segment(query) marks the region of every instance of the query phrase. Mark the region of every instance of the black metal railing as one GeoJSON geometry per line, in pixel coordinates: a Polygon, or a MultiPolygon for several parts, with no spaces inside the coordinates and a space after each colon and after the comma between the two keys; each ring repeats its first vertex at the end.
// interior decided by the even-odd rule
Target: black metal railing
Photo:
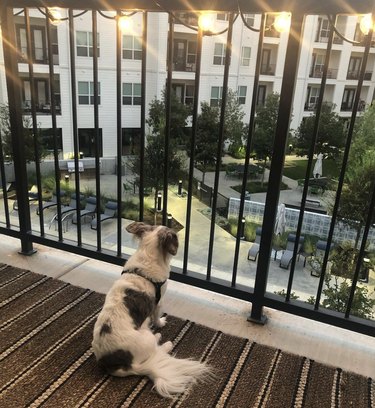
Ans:
{"type": "MultiPolygon", "coordinates": [[[[251,268],[243,254],[249,248],[244,240],[245,202],[249,201],[247,188],[250,160],[256,134],[256,103],[258,99],[259,77],[264,71],[261,63],[264,37],[275,31],[274,27],[267,27],[267,13],[273,8],[275,12],[287,9],[287,5],[271,0],[264,11],[258,2],[219,2],[218,9],[229,13],[226,30],[219,33],[204,31],[197,26],[192,27],[196,40],[194,75],[194,98],[191,115],[191,130],[187,148],[189,159],[184,181],[186,195],[177,193],[179,211],[184,206],[182,237],[184,242],[180,266],[173,266],[171,277],[176,280],[246,300],[252,303],[250,321],[264,322],[263,307],[270,307],[375,336],[374,320],[356,318],[351,311],[373,220],[375,190],[370,192],[368,215],[362,232],[358,258],[344,312],[322,308],[322,299],[330,252],[339,218],[339,209],[357,113],[361,108],[361,92],[371,45],[372,31],[364,38],[364,50],[344,148],[339,178],[336,185],[326,246],[317,288],[313,294],[315,304],[293,299],[292,292],[297,273],[297,258],[306,209],[313,162],[316,149],[326,81],[332,77],[329,67],[332,45],[337,43],[333,17],[341,13],[355,12],[363,14],[375,11],[373,2],[351,0],[346,3],[331,1],[299,2],[293,10],[284,60],[280,62],[283,74],[265,200],[258,260],[252,281],[246,274],[251,268]],[[320,94],[314,108],[315,116],[299,207],[297,227],[294,233],[294,244],[284,297],[267,291],[271,264],[274,230],[280,199],[280,189],[294,103],[303,106],[303,102],[294,100],[302,43],[305,16],[319,14],[330,15],[330,28],[326,43],[325,63],[321,71],[320,94]],[[230,82],[231,66],[234,62],[233,29],[240,23],[238,5],[242,13],[258,13],[258,26],[243,26],[258,33],[256,66],[248,86],[252,91],[250,109],[247,113],[248,127],[238,213],[237,226],[223,254],[219,254],[221,230],[219,217],[226,218],[227,197],[221,192],[221,174],[224,141],[227,135],[225,114],[230,82]],[[225,63],[220,84],[221,92],[214,161],[216,166],[210,186],[210,218],[206,227],[193,225],[196,182],[194,178],[197,156],[196,148],[199,128],[201,81],[203,40],[216,34],[226,34],[225,63]],[[215,257],[224,255],[233,267],[220,267],[215,257]],[[207,247],[207,255],[194,242],[193,234],[207,247]],[[201,263],[197,271],[194,265],[198,258],[201,263]]],[[[120,1],[106,2],[107,10],[99,10],[89,0],[63,1],[12,0],[1,7],[1,23],[9,112],[14,179],[16,187],[17,213],[11,212],[8,185],[11,178],[6,170],[3,149],[0,154],[0,169],[3,194],[0,224],[0,233],[20,238],[22,254],[34,253],[33,244],[38,243],[117,264],[123,263],[129,256],[123,237],[124,215],[129,204],[124,198],[122,150],[124,124],[132,121],[136,114],[141,135],[137,165],[139,193],[134,197],[137,209],[131,219],[145,220],[147,183],[146,170],[150,164],[146,155],[147,98],[151,101],[147,88],[151,82],[149,70],[155,62],[155,50],[151,48],[149,16],[157,12],[169,28],[166,32],[167,68],[160,74],[162,55],[156,70],[165,83],[162,158],[159,163],[163,173],[158,187],[161,222],[166,226],[170,221],[172,203],[175,198],[174,175],[169,168],[174,136],[170,130],[173,125],[172,86],[174,82],[174,25],[182,23],[174,12],[186,12],[190,26],[197,23],[195,15],[207,5],[205,1],[195,4],[197,11],[187,10],[184,2],[161,1],[151,5],[136,0],[132,5],[136,11],[126,10],[126,14],[142,13],[142,60],[130,63],[122,58],[122,34],[118,22],[124,13],[120,1]],[[67,8],[63,18],[66,32],[69,66],[61,103],[70,108],[68,112],[61,110],[54,97],[50,99],[49,126],[52,130],[54,159],[51,163],[56,201],[56,232],[45,231],[44,206],[45,201],[38,134],[38,107],[30,30],[30,11],[44,17],[48,53],[52,56],[51,22],[55,23],[47,7],[62,6],[67,8]],[[105,134],[112,139],[107,145],[115,145],[113,185],[113,200],[117,201],[116,232],[110,236],[112,246],[103,245],[104,226],[98,221],[96,231],[88,230],[81,215],[80,199],[78,194],[73,212],[76,223],[74,234],[66,235],[66,226],[62,224],[65,200],[58,137],[56,114],[67,115],[69,135],[73,152],[74,188],[68,177],[66,184],[75,193],[82,193],[83,176],[80,172],[80,128],[92,126],[94,130],[95,161],[93,189],[98,200],[103,193],[103,168],[106,157],[101,157],[100,131],[105,121],[102,110],[113,117],[110,130],[105,134]],[[93,86],[88,88],[90,104],[84,114],[78,104],[77,78],[82,66],[77,67],[75,48],[76,17],[84,13],[91,17],[88,31],[92,32],[92,59],[86,69],[93,86]],[[110,57],[115,63],[111,78],[111,92],[104,97],[103,85],[99,93],[100,70],[97,50],[98,18],[112,20],[115,36],[110,57]],[[29,184],[30,173],[25,143],[23,99],[25,74],[30,80],[30,115],[32,123],[34,168],[36,176],[38,217],[36,223],[30,203],[29,184]],[[132,65],[137,66],[141,88],[141,108],[131,106],[129,112],[122,104],[124,75],[130,74],[132,65]],[[28,69],[20,68],[14,14],[24,17],[27,41],[27,53],[23,48],[23,58],[28,61],[28,69]],[[94,242],[87,239],[88,233],[96,234],[94,242]]],[[[54,76],[57,67],[49,60],[49,95],[56,95],[54,76]]],[[[100,219],[101,207],[95,209],[96,217],[100,219]]],[[[59,46],[59,62],[64,60],[59,46]]],[[[101,42],[101,61],[105,58],[101,42]]],[[[60,69],[60,87],[64,83],[60,69]]],[[[1,136],[3,142],[6,135],[3,128],[1,136]]]]}

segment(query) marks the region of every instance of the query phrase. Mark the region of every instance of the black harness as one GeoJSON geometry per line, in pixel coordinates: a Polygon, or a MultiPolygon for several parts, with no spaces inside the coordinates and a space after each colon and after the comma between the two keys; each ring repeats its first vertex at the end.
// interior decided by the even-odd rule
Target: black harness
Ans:
{"type": "Polygon", "coordinates": [[[142,274],[140,269],[138,268],[133,268],[135,269],[123,270],[121,275],[126,274],[124,273],[134,274],[139,276],[147,280],[151,283],[152,283],[155,289],[155,304],[157,305],[159,302],[161,298],[161,290],[162,286],[166,283],[166,280],[161,282],[156,282],[142,274]]]}

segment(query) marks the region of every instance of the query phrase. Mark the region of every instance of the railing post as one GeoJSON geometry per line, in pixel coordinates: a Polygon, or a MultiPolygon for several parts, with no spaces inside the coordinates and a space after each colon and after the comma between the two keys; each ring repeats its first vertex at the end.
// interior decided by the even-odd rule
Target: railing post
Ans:
{"type": "Polygon", "coordinates": [[[30,209],[28,195],[28,190],[27,173],[24,143],[24,134],[21,104],[21,100],[22,84],[18,75],[18,65],[15,28],[14,26],[13,9],[10,7],[3,7],[1,13],[3,49],[9,107],[9,117],[12,136],[12,147],[16,186],[16,192],[18,207],[19,224],[21,244],[21,254],[30,255],[36,252],[33,248],[32,240],[30,238],[31,226],[30,209]]]}
{"type": "Polygon", "coordinates": [[[281,89],[277,125],[276,127],[272,158],[263,221],[259,255],[254,288],[254,295],[251,313],[248,320],[254,322],[264,324],[267,318],[263,315],[264,298],[266,291],[269,265],[272,248],[272,239],[279,198],[280,187],[282,176],[286,144],[289,130],[289,124],[292,111],[292,106],[300,52],[300,46],[302,38],[303,18],[303,14],[295,14],[292,17],[285,60],[283,80],[281,89]]]}

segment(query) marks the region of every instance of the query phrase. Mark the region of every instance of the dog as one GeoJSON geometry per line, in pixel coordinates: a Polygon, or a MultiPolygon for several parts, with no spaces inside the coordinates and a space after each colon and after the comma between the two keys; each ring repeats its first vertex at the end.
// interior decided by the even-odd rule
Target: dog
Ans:
{"type": "Polygon", "coordinates": [[[112,375],[122,377],[133,375],[142,375],[147,376],[153,381],[155,390],[163,397],[170,398],[187,390],[191,383],[208,379],[211,375],[211,370],[206,364],[190,359],[179,359],[169,354],[173,347],[171,340],[160,345],[161,334],[152,332],[150,325],[161,329],[166,323],[166,317],[160,317],[160,301],[166,290],[167,280],[170,274],[170,258],[176,254],[178,249],[178,241],[177,234],[171,229],[164,226],[151,226],[141,222],[134,222],[125,229],[139,238],[139,246],[135,253],[129,258],[125,265],[120,279],[116,281],[108,293],[103,307],[94,326],[92,346],[99,366],[112,375]]]}

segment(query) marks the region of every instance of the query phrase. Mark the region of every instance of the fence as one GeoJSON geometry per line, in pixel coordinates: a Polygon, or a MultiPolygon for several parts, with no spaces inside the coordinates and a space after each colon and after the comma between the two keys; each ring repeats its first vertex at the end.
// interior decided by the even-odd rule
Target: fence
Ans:
{"type": "MultiPolygon", "coordinates": [[[[368,193],[368,203],[358,262],[354,272],[345,311],[325,310],[321,305],[329,251],[334,235],[357,114],[365,91],[369,94],[371,84],[364,85],[367,63],[372,50],[372,26],[359,44],[338,31],[343,25],[334,26],[338,15],[374,13],[374,2],[369,0],[281,2],[273,0],[266,3],[246,1],[219,1],[214,4],[218,11],[228,13],[226,27],[210,31],[202,26],[192,26],[179,19],[178,12],[199,12],[213,8],[211,2],[191,2],[192,10],[187,10],[185,2],[165,0],[153,3],[134,0],[131,10],[121,10],[124,4],[115,0],[106,2],[104,10],[98,9],[99,3],[86,0],[65,1],[45,0],[42,5],[38,0],[4,0],[0,9],[4,63],[6,91],[0,87],[0,91],[7,94],[18,207],[17,218],[10,211],[4,167],[4,153],[1,148],[0,161],[3,194],[0,233],[20,238],[22,254],[33,254],[33,243],[39,243],[114,263],[122,263],[130,255],[123,252],[123,215],[118,212],[114,237],[117,249],[113,251],[103,246],[102,226],[98,223],[95,248],[85,242],[85,226],[81,224],[80,207],[76,209],[77,218],[76,235],[67,239],[60,221],[55,235],[45,231],[38,137],[38,122],[52,129],[57,218],[61,221],[61,177],[59,163],[61,148],[59,126],[66,126],[67,136],[63,136],[64,150],[73,151],[75,172],[74,190],[80,193],[79,161],[80,143],[93,153],[95,164],[94,188],[96,196],[101,197],[100,158],[112,148],[118,170],[122,164],[123,138],[129,137],[123,129],[133,129],[135,117],[138,129],[139,191],[137,210],[139,221],[144,219],[148,168],[152,163],[147,160],[146,132],[147,104],[155,94],[161,95],[160,87],[165,84],[164,102],[165,110],[162,154],[156,160],[162,170],[162,224],[167,225],[169,186],[175,174],[169,170],[173,144],[172,89],[178,90],[182,100],[191,104],[191,134],[188,148],[189,162],[187,195],[185,203],[184,243],[182,267],[171,270],[173,279],[246,300],[252,303],[249,320],[264,323],[263,307],[267,306],[375,336],[375,322],[353,317],[352,306],[364,252],[373,220],[375,193],[373,188],[368,193]],[[301,205],[296,228],[296,243],[302,231],[309,179],[318,138],[319,123],[332,52],[342,50],[335,40],[339,35],[340,43],[351,42],[361,53],[359,76],[344,95],[352,95],[347,137],[342,154],[342,164],[327,239],[327,245],[314,306],[291,300],[297,250],[296,244],[290,270],[285,299],[266,292],[274,225],[276,217],[283,166],[293,106],[304,106],[304,96],[297,82],[304,67],[299,67],[305,26],[318,20],[322,14],[329,24],[319,48],[324,47],[325,52],[321,78],[314,80],[320,91],[314,94],[315,121],[311,136],[305,181],[301,195],[301,205]],[[241,242],[241,226],[246,204],[245,199],[250,157],[255,135],[256,107],[262,103],[269,86],[260,80],[264,43],[280,45],[280,58],[275,69],[275,87],[280,93],[267,196],[264,208],[261,240],[254,288],[244,288],[236,282],[241,242]],[[229,281],[220,281],[212,276],[215,244],[216,212],[222,206],[219,194],[219,174],[226,132],[225,109],[236,54],[246,83],[252,91],[246,109],[248,124],[241,195],[239,203],[237,233],[234,250],[226,255],[233,258],[233,269],[227,271],[229,281]],[[189,265],[193,195],[193,171],[196,164],[200,106],[202,99],[219,106],[219,116],[214,148],[216,168],[210,203],[212,210],[209,231],[194,231],[207,239],[207,254],[204,279],[190,271],[189,265]],[[173,71],[174,33],[182,24],[181,32],[194,42],[194,47],[186,50],[186,57],[194,61],[195,70],[178,73],[173,71]],[[34,153],[39,215],[37,226],[32,221],[28,192],[27,153],[34,153]],[[238,28],[258,39],[247,60],[246,52],[235,48],[238,28]],[[275,31],[276,18],[279,14],[291,22],[289,30],[269,40],[266,34],[275,31]],[[124,38],[119,24],[123,17],[136,19],[137,32],[124,38]],[[33,143],[27,147],[23,123],[26,114],[31,121],[33,143]],[[254,12],[256,24],[249,26],[244,16],[254,12]],[[77,49],[77,32],[81,37],[84,32],[87,40],[77,49]],[[41,49],[36,42],[35,31],[39,29],[43,40],[41,49]],[[37,111],[42,99],[46,108],[41,117],[37,111]],[[208,81],[206,72],[213,65],[215,71],[208,81]],[[30,100],[30,106],[25,113],[22,99],[30,100]],[[211,37],[211,52],[202,51],[211,37]],[[273,14],[272,26],[268,26],[268,14],[273,14]],[[204,58],[215,53],[212,64],[204,58]],[[55,6],[67,7],[58,15],[55,6]],[[110,66],[114,68],[106,78],[104,72],[110,66]],[[207,81],[212,87],[211,93],[204,87],[207,81]],[[55,23],[61,36],[56,38],[55,23]],[[133,72],[132,83],[126,79],[133,72]],[[105,77],[108,86],[99,82],[105,77]],[[102,132],[101,123],[109,127],[102,132]],[[282,10],[291,11],[291,15],[285,15],[282,10]],[[80,59],[85,52],[88,60],[80,59]],[[155,35],[164,28],[162,36],[155,35]]],[[[122,203],[123,181],[118,171],[114,186],[119,207],[122,203]]],[[[4,142],[8,135],[3,129],[1,136],[4,142]]],[[[312,40],[312,55],[318,37],[312,40]]],[[[95,216],[100,217],[99,205],[95,216]]]]}

